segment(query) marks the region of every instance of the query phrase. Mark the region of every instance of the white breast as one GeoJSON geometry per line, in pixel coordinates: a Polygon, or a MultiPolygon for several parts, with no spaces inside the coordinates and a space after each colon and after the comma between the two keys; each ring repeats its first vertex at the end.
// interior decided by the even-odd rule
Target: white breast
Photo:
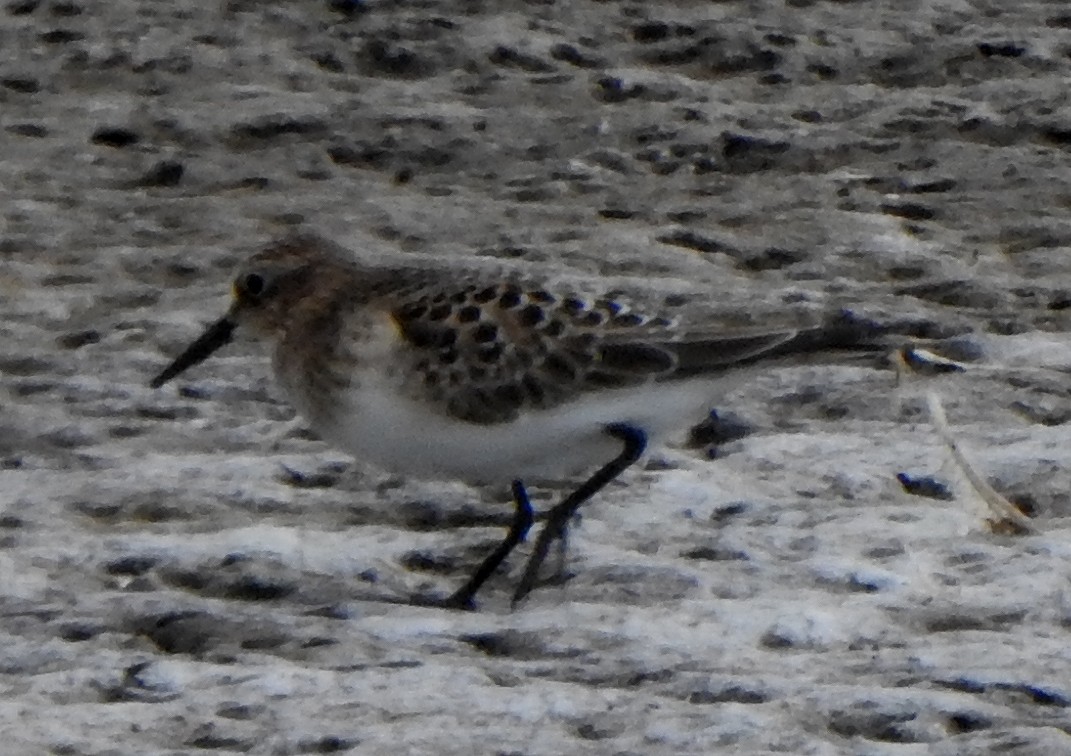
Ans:
{"type": "Polygon", "coordinates": [[[314,421],[314,427],[325,439],[358,458],[392,472],[419,477],[460,479],[472,482],[502,482],[517,478],[526,480],[553,479],[595,469],[620,453],[620,442],[606,435],[603,429],[610,423],[626,423],[642,429],[656,442],[671,432],[701,421],[713,393],[710,381],[657,384],[636,388],[605,391],[550,410],[528,412],[509,424],[481,425],[450,418],[393,390],[384,380],[362,380],[360,389],[345,394],[335,414],[314,421]]]}
{"type": "Polygon", "coordinates": [[[285,362],[277,350],[274,363],[276,374],[295,405],[324,439],[361,460],[395,473],[424,478],[457,479],[475,483],[503,483],[517,478],[527,481],[557,479],[595,469],[613,459],[621,450],[621,443],[603,431],[609,423],[627,423],[643,430],[654,444],[670,433],[701,421],[715,394],[711,379],[649,384],[633,388],[590,392],[573,401],[550,410],[533,410],[506,424],[481,425],[449,417],[434,405],[424,404],[399,387],[399,378],[383,367],[406,362],[398,358],[399,337],[396,326],[389,318],[369,318],[353,329],[355,359],[350,387],[329,403],[305,393],[309,389],[300,365],[285,362]]]}

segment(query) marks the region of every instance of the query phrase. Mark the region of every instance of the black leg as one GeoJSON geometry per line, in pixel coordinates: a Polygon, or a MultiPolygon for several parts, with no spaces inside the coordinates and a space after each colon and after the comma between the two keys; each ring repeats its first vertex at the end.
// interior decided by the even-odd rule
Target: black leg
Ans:
{"type": "Polygon", "coordinates": [[[578,488],[548,513],[547,521],[536,542],[522,577],[515,591],[512,601],[514,607],[522,601],[533,589],[541,566],[547,555],[552,542],[564,536],[567,525],[582,504],[640,458],[647,445],[647,436],[643,430],[626,424],[613,424],[606,427],[605,432],[623,443],[623,449],[619,455],[601,468],[578,488]]]}
{"type": "Polygon", "coordinates": [[[466,583],[444,602],[446,606],[468,610],[475,609],[475,596],[483,584],[495,571],[518,544],[524,541],[533,523],[533,513],[527,493],[522,481],[516,480],[511,483],[515,507],[514,517],[505,538],[497,548],[490,554],[484,560],[466,583]]]}

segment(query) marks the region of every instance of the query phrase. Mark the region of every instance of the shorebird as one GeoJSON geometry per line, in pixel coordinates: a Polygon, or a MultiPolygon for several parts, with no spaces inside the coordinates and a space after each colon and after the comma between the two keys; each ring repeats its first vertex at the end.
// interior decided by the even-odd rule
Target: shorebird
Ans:
{"type": "Polygon", "coordinates": [[[296,408],[324,439],[360,459],[399,474],[483,483],[512,481],[514,516],[505,538],[443,605],[472,609],[477,592],[533,527],[532,509],[523,481],[587,473],[581,484],[550,510],[513,595],[514,606],[530,593],[553,541],[565,538],[566,528],[582,504],[639,459],[651,443],[701,420],[714,398],[714,379],[724,371],[761,360],[865,344],[877,327],[845,313],[821,327],[729,330],[710,322],[690,321],[663,302],[645,306],[594,280],[549,279],[532,270],[487,263],[433,263],[420,259],[363,260],[334,243],[314,236],[296,235],[258,251],[242,264],[233,281],[231,308],[150,382],[158,388],[227,344],[240,329],[271,344],[275,376],[296,408]]]}

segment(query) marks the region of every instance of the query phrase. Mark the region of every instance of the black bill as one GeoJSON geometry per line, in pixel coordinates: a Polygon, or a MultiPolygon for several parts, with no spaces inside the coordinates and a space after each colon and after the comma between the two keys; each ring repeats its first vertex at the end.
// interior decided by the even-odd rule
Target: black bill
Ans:
{"type": "Polygon", "coordinates": [[[214,352],[231,341],[236,324],[230,317],[224,317],[207,328],[203,334],[148,384],[153,388],[158,388],[187,369],[202,362],[214,352]]]}

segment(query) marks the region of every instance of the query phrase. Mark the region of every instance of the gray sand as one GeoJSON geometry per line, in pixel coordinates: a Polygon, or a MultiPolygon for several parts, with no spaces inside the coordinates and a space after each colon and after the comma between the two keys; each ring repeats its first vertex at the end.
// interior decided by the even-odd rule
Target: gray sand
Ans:
{"type": "MultiPolygon", "coordinates": [[[[365,753],[516,754],[1071,754],[1071,450],[1066,429],[1071,416],[1069,104],[1071,13],[1062,2],[460,2],[109,2],[6,0],[0,11],[0,300],[4,345],[0,368],[0,751],[21,754],[365,753]],[[1037,536],[993,534],[927,422],[916,386],[898,387],[887,364],[751,370],[716,399],[749,433],[716,450],[664,450],[588,505],[570,543],[568,583],[539,590],[514,613],[507,601],[525,554],[487,585],[479,613],[457,613],[393,603],[412,592],[451,590],[497,539],[509,513],[504,490],[477,491],[452,482],[406,480],[364,467],[313,438],[274,388],[262,353],[244,340],[162,391],[146,381],[226,305],[230,269],[252,248],[296,228],[313,228],[349,246],[421,254],[521,258],[555,271],[687,280],[728,323],[774,325],[846,307],[971,361],[968,373],[920,382],[943,397],[952,428],[987,480],[1033,515],[1037,536]],[[938,498],[906,492],[896,474],[934,483],[938,498]]],[[[561,492],[533,491],[541,507],[561,492]]]]}

